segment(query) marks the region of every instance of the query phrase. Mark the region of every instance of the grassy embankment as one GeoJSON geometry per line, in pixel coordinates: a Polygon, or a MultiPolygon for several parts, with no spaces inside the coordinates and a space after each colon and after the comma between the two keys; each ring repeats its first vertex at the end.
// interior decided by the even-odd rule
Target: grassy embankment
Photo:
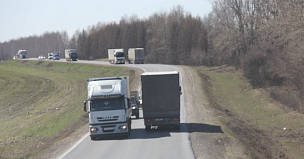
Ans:
{"type": "Polygon", "coordinates": [[[0,158],[29,158],[35,156],[40,153],[46,148],[69,134],[82,125],[88,122],[87,115],[83,110],[83,102],[86,98],[86,78],[114,76],[130,76],[130,84],[135,76],[134,70],[121,67],[113,67],[94,65],[63,63],[44,61],[28,61],[10,60],[0,63],[0,121],[1,125],[0,130],[0,158]]]}
{"type": "Polygon", "coordinates": [[[240,140],[246,146],[249,155],[253,158],[291,158],[300,159],[304,158],[304,115],[294,111],[272,100],[267,92],[262,89],[253,89],[247,80],[243,77],[242,73],[231,68],[211,68],[200,67],[196,68],[200,75],[203,82],[203,87],[209,99],[209,106],[216,109],[224,130],[228,134],[232,135],[240,140]]]}

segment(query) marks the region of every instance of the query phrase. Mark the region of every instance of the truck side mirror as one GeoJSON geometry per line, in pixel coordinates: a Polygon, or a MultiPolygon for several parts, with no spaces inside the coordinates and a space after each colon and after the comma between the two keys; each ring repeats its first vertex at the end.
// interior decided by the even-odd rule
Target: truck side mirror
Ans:
{"type": "Polygon", "coordinates": [[[131,99],[127,98],[128,108],[132,107],[131,106],[130,100],[131,99]]]}
{"type": "Polygon", "coordinates": [[[87,112],[87,108],[86,110],[87,106],[86,108],[87,103],[88,102],[84,101],[84,111],[87,112]]]}

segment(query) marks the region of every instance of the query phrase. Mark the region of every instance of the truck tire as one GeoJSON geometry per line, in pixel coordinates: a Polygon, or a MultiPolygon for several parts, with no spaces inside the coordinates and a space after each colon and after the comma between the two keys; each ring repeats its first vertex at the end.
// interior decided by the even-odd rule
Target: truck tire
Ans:
{"type": "Polygon", "coordinates": [[[128,130],[127,135],[122,136],[127,139],[130,135],[131,131],[131,120],[129,120],[128,125],[128,130]]]}
{"type": "Polygon", "coordinates": [[[145,129],[146,131],[150,131],[151,129],[151,125],[145,125],[145,129]]]}
{"type": "Polygon", "coordinates": [[[129,119],[129,136],[131,132],[131,119],[129,119]]]}

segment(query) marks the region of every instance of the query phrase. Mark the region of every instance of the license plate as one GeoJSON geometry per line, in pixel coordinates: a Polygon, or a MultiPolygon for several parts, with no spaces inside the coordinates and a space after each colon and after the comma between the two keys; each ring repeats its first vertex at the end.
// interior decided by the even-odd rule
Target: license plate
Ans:
{"type": "Polygon", "coordinates": [[[163,118],[158,118],[156,119],[154,120],[156,121],[163,121],[163,118]]]}
{"type": "Polygon", "coordinates": [[[104,127],[103,129],[106,131],[113,130],[116,128],[114,127],[104,127]]]}

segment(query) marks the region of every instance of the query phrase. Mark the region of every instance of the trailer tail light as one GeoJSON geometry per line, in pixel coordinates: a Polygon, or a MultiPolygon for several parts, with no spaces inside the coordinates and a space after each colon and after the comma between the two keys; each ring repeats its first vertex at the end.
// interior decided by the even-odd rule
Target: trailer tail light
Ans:
{"type": "Polygon", "coordinates": [[[179,121],[181,119],[177,118],[174,118],[174,121],[179,121]]]}
{"type": "Polygon", "coordinates": [[[150,122],[150,119],[147,119],[146,122],[150,122]]]}

